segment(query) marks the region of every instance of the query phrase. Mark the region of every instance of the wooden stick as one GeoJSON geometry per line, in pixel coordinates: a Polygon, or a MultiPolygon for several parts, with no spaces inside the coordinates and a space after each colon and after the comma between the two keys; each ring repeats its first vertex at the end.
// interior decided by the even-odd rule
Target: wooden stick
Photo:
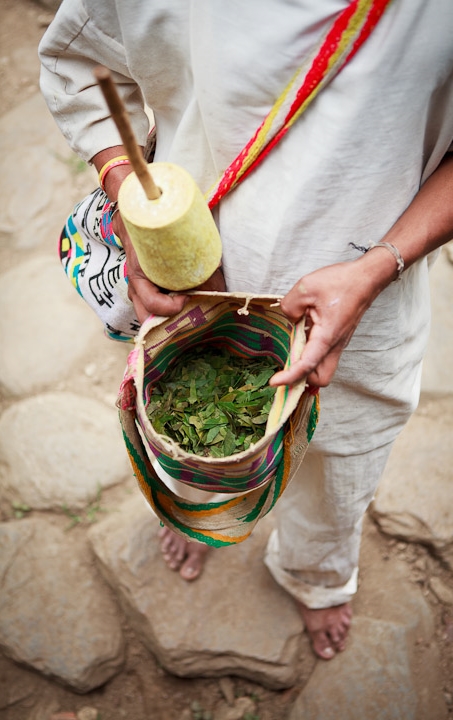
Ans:
{"type": "Polygon", "coordinates": [[[118,93],[110,72],[105,66],[97,66],[94,70],[94,75],[103,93],[113,119],[119,132],[124,146],[134,171],[142,186],[148,199],[151,200],[158,199],[161,193],[154,181],[136,139],[127,113],[124,105],[118,93]]]}

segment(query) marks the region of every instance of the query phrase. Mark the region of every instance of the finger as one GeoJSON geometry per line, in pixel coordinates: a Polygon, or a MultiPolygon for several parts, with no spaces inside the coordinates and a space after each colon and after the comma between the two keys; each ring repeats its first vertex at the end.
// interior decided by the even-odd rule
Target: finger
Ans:
{"type": "Polygon", "coordinates": [[[272,386],[285,385],[292,385],[300,381],[305,378],[309,384],[313,386],[324,387],[330,383],[334,375],[338,365],[342,350],[342,346],[338,345],[331,349],[325,342],[321,341],[313,342],[310,339],[305,348],[299,361],[296,361],[289,369],[280,371],[273,376],[268,383],[272,386]]]}
{"type": "Polygon", "coordinates": [[[293,385],[307,377],[307,372],[305,364],[302,360],[295,362],[288,370],[283,370],[276,373],[270,378],[269,383],[270,386],[275,387],[283,385],[293,385]]]}
{"type": "Polygon", "coordinates": [[[306,377],[315,370],[321,361],[327,356],[331,349],[331,345],[326,340],[319,328],[313,325],[306,345],[302,352],[300,359],[296,361],[287,369],[277,372],[270,380],[270,386],[286,385],[290,385],[301,380],[306,377]]]}
{"type": "Polygon", "coordinates": [[[129,298],[132,301],[136,317],[140,325],[143,323],[150,314],[145,307],[141,301],[139,296],[135,293],[129,290],[128,292],[129,298]]]}
{"type": "Polygon", "coordinates": [[[186,295],[167,295],[160,292],[156,288],[152,290],[153,286],[146,280],[146,292],[143,292],[143,284],[139,281],[129,285],[129,296],[133,304],[139,323],[142,324],[151,314],[169,317],[178,313],[182,310],[188,299],[186,295]],[[137,284],[141,292],[137,292],[137,284]]]}
{"type": "Polygon", "coordinates": [[[312,300],[302,280],[299,280],[281,300],[280,303],[281,308],[285,315],[293,322],[298,322],[311,306],[312,300]]]}
{"type": "Polygon", "coordinates": [[[325,387],[331,383],[337,368],[340,356],[340,352],[332,352],[322,361],[318,365],[313,371],[307,371],[305,365],[300,361],[296,363],[288,370],[280,371],[270,378],[269,384],[272,386],[289,385],[293,385],[305,379],[310,386],[317,387],[325,387]]]}
{"type": "Polygon", "coordinates": [[[309,385],[317,387],[325,387],[330,384],[336,372],[341,354],[341,348],[331,353],[317,366],[315,370],[307,375],[307,381],[309,385]]]}

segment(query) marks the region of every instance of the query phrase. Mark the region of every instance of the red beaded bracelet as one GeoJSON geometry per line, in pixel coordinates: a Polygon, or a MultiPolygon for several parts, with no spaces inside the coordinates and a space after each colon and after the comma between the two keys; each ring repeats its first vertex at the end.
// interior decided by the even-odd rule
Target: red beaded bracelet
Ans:
{"type": "Polygon", "coordinates": [[[127,155],[122,155],[113,158],[104,164],[99,172],[99,182],[101,187],[105,192],[105,180],[108,173],[115,167],[123,165],[130,165],[130,161],[127,155]]]}

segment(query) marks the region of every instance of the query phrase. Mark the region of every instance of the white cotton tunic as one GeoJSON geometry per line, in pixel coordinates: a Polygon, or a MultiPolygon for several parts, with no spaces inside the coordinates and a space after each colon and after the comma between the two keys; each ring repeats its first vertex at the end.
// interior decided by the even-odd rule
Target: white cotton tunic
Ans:
{"type": "MultiPolygon", "coordinates": [[[[453,141],[453,0],[393,0],[365,45],[313,103],[258,168],[221,202],[215,213],[223,244],[223,266],[228,290],[284,295],[301,276],[326,265],[360,257],[360,247],[379,241],[407,207],[422,184],[437,167],[453,141]]],[[[39,49],[42,63],[41,88],[51,111],[73,150],[86,160],[121,140],[91,71],[99,63],[109,66],[127,107],[138,141],[144,145],[149,127],[144,103],[153,110],[157,128],[156,161],[174,161],[189,170],[205,193],[248,142],[304,58],[349,2],[345,0],[76,0],[64,0],[39,49]]],[[[321,392],[321,418],[301,472],[278,502],[279,541],[270,545],[267,563],[278,582],[310,607],[326,607],[346,601],[355,590],[361,518],[373,494],[393,441],[418,401],[422,359],[429,331],[428,261],[424,258],[405,271],[402,282],[391,283],[367,311],[342,357],[333,382],[321,392]]]]}
{"type": "MultiPolygon", "coordinates": [[[[301,276],[325,265],[357,258],[361,252],[350,245],[366,246],[381,239],[414,197],[422,182],[434,171],[453,141],[453,2],[449,0],[393,0],[365,45],[306,111],[261,165],[221,202],[216,214],[223,245],[223,264],[228,290],[284,295],[301,276]]],[[[74,151],[87,160],[103,149],[121,142],[92,72],[98,62],[110,67],[123,97],[139,143],[145,143],[149,124],[142,100],[154,111],[157,128],[156,160],[182,164],[206,192],[246,144],[310,49],[319,41],[348,0],[152,0],[65,0],[41,42],[42,90],[53,115],[74,151]]],[[[405,273],[403,282],[390,285],[366,313],[340,365],[336,380],[390,401],[395,407],[373,432],[382,434],[381,445],[391,439],[390,425],[398,425],[398,403],[414,405],[429,323],[427,260],[422,260],[405,273]]],[[[372,447],[368,429],[358,429],[361,442],[372,447]]],[[[342,452],[351,452],[352,444],[342,437],[342,452]]]]}

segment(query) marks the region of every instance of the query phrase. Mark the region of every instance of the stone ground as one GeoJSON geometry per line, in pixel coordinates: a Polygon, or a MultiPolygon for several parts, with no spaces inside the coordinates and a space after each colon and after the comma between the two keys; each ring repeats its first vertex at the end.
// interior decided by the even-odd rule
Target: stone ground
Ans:
{"type": "Polygon", "coordinates": [[[261,564],[261,555],[273,518],[266,518],[247,544],[220,550],[199,581],[188,587],[161,563],[155,540],[158,524],[143,505],[125,456],[113,407],[129,349],[103,338],[101,326],[69,286],[55,258],[56,237],[72,204],[95,186],[96,176],[70,153],[39,96],[36,46],[52,15],[52,3],[39,5],[31,0],[2,0],[0,31],[0,144],[1,148],[0,287],[0,548],[0,720],[234,720],[411,720],[446,720],[453,715],[453,500],[452,464],[453,388],[452,251],[445,248],[432,272],[434,320],[424,369],[421,405],[397,442],[378,493],[365,523],[359,591],[354,602],[355,619],[348,650],[329,664],[314,660],[292,601],[275,585],[261,564]]]}

